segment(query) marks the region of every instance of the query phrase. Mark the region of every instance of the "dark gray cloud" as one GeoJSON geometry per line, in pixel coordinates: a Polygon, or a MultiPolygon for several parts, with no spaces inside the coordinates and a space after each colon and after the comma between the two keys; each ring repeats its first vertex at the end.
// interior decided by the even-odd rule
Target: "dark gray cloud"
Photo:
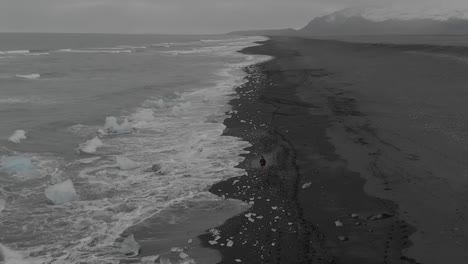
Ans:
{"type": "Polygon", "coordinates": [[[218,33],[242,29],[261,29],[268,28],[301,27],[314,17],[347,7],[381,5],[387,5],[412,8],[468,8],[468,0],[319,0],[0,0],[0,31],[41,32],[99,32],[122,33],[218,33]]]}

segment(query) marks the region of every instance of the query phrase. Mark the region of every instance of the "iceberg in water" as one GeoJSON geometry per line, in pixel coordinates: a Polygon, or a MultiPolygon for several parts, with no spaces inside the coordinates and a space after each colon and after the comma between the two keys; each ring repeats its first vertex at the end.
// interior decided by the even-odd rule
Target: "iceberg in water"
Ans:
{"type": "Polygon", "coordinates": [[[16,130],[9,138],[8,140],[15,143],[19,143],[22,141],[20,140],[26,139],[26,132],[23,130],[16,130]]]}
{"type": "Polygon", "coordinates": [[[138,255],[140,250],[140,246],[136,240],[135,242],[134,235],[132,234],[127,237],[124,240],[121,244],[121,247],[120,252],[126,255],[131,256],[136,256],[138,255]]]}
{"type": "Polygon", "coordinates": [[[76,199],[77,197],[76,191],[75,191],[73,183],[71,180],[66,180],[64,182],[50,186],[45,190],[45,194],[48,199],[55,205],[67,203],[72,201],[76,199]]]}
{"type": "Polygon", "coordinates": [[[131,133],[133,132],[133,128],[126,118],[120,125],[117,121],[117,118],[113,117],[107,117],[105,123],[104,127],[103,129],[99,129],[98,131],[101,135],[118,134],[124,134],[131,133]]]}
{"type": "Polygon", "coordinates": [[[3,156],[0,161],[0,163],[2,170],[8,173],[13,174],[20,174],[24,176],[38,176],[39,172],[37,171],[32,163],[30,158],[21,156],[3,156]]]}
{"type": "Polygon", "coordinates": [[[138,163],[127,158],[122,156],[117,156],[116,158],[116,162],[120,169],[123,170],[128,170],[137,168],[139,166],[138,163]]]}
{"type": "Polygon", "coordinates": [[[86,142],[79,145],[79,150],[80,150],[85,153],[92,154],[96,152],[97,150],[97,148],[104,146],[104,145],[101,140],[97,137],[87,141],[86,142]]]}

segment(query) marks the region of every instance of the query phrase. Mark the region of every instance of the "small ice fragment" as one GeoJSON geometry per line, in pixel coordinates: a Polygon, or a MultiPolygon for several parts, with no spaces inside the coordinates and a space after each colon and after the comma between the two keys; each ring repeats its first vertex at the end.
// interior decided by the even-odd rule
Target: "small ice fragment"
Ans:
{"type": "Polygon", "coordinates": [[[252,215],[252,213],[247,213],[249,214],[245,214],[245,217],[250,218],[252,215]]]}
{"type": "Polygon", "coordinates": [[[243,261],[240,259],[236,259],[234,260],[238,263],[241,263],[243,261]]]}
{"type": "Polygon", "coordinates": [[[240,181],[238,180],[236,180],[231,184],[234,185],[240,181]]]}
{"type": "Polygon", "coordinates": [[[307,183],[306,183],[302,185],[302,189],[305,189],[303,190],[310,188],[312,184],[311,182],[307,183]]]}
{"type": "Polygon", "coordinates": [[[232,240],[230,240],[228,241],[226,246],[228,247],[232,247],[234,243],[232,240]]]}
{"type": "Polygon", "coordinates": [[[122,124],[118,124],[118,123],[116,118],[111,116],[112,117],[107,117],[105,123],[104,128],[105,129],[97,131],[102,135],[115,134],[126,134],[131,133],[133,132],[133,128],[130,124],[126,118],[122,124]]]}
{"type": "Polygon", "coordinates": [[[177,247],[172,247],[171,250],[171,252],[183,252],[183,248],[177,247]]]}
{"type": "Polygon", "coordinates": [[[290,222],[289,221],[288,225],[292,225],[294,223],[290,222]]]}
{"type": "Polygon", "coordinates": [[[193,241],[193,239],[190,239],[187,241],[190,245],[193,241]]]}
{"type": "Polygon", "coordinates": [[[185,259],[189,257],[189,255],[183,252],[182,251],[179,255],[179,256],[181,259],[185,259]]]}
{"type": "Polygon", "coordinates": [[[26,132],[23,130],[16,130],[9,138],[8,140],[11,142],[15,143],[19,143],[22,141],[20,140],[26,139],[26,132]]]}
{"type": "Polygon", "coordinates": [[[348,238],[344,236],[340,236],[337,238],[341,241],[347,241],[348,239],[348,238]]]}
{"type": "Polygon", "coordinates": [[[97,150],[97,148],[104,146],[104,145],[101,140],[97,137],[87,141],[86,142],[79,145],[79,150],[80,150],[85,153],[92,154],[96,152],[97,150]]]}
{"type": "Polygon", "coordinates": [[[343,225],[343,224],[340,220],[336,220],[338,221],[335,221],[335,225],[338,227],[342,227],[343,225]]]}
{"type": "Polygon", "coordinates": [[[76,199],[77,195],[73,185],[73,181],[69,180],[64,181],[64,182],[50,186],[49,187],[45,189],[45,194],[48,199],[55,205],[67,203],[72,201],[76,199]]]}
{"type": "Polygon", "coordinates": [[[263,219],[263,216],[258,216],[257,219],[263,219]]]}
{"type": "Polygon", "coordinates": [[[138,163],[127,158],[122,156],[116,156],[116,162],[118,166],[121,170],[129,170],[137,168],[139,166],[138,163]]]}
{"type": "Polygon", "coordinates": [[[137,256],[139,253],[140,249],[140,245],[135,241],[134,236],[133,234],[132,234],[125,238],[121,244],[121,247],[120,252],[126,255],[133,256],[137,256]]]}
{"type": "Polygon", "coordinates": [[[351,217],[353,218],[357,218],[360,216],[357,214],[351,214],[351,217]]]}
{"type": "Polygon", "coordinates": [[[217,241],[211,240],[207,242],[211,245],[214,245],[218,243],[217,241]]]}
{"type": "Polygon", "coordinates": [[[279,208],[277,206],[273,206],[271,207],[273,210],[277,210],[279,208]]]}
{"type": "Polygon", "coordinates": [[[217,241],[222,238],[220,236],[216,236],[214,240],[217,241]]]}

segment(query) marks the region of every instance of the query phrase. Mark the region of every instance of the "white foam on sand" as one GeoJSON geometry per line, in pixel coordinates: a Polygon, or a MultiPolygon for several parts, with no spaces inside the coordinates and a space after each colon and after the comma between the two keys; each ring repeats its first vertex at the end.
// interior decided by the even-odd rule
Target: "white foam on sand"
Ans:
{"type": "MultiPolygon", "coordinates": [[[[268,59],[263,56],[247,56],[234,52],[248,46],[253,46],[252,42],[264,38],[246,38],[244,42],[238,41],[237,45],[222,43],[223,48],[211,49],[213,53],[206,56],[230,56],[235,62],[230,64],[225,63],[218,72],[213,73],[217,81],[216,85],[197,88],[180,94],[175,98],[160,98],[146,101],[128,117],[127,122],[119,123],[116,119],[109,119],[106,123],[111,131],[119,131],[121,127],[136,129],[136,133],[113,133],[100,138],[96,137],[81,144],[79,148],[84,153],[96,153],[99,147],[106,146],[98,151],[100,159],[88,160],[85,154],[80,160],[63,167],[65,171],[58,176],[52,177],[61,179],[65,177],[73,180],[73,189],[68,185],[64,187],[49,187],[48,196],[44,198],[44,185],[27,192],[34,192],[27,197],[37,197],[34,201],[37,206],[27,214],[18,213],[22,218],[15,220],[23,224],[24,229],[15,232],[30,234],[33,230],[36,239],[22,243],[31,253],[42,254],[51,259],[60,254],[70,263],[116,263],[125,256],[122,250],[122,244],[117,243],[121,237],[122,232],[152,216],[156,216],[167,208],[182,207],[192,202],[208,204],[212,201],[218,206],[226,201],[221,198],[206,192],[207,187],[224,179],[244,175],[245,171],[236,166],[245,159],[239,155],[248,153],[245,149],[252,145],[238,138],[222,135],[225,128],[223,121],[229,108],[227,104],[233,97],[234,88],[244,82],[245,74],[241,67],[268,59]],[[69,200],[74,202],[59,206],[47,206],[47,199],[60,204],[69,200]],[[161,168],[156,173],[151,169],[154,164],[161,168]],[[115,157],[126,157],[119,160],[115,157]]],[[[177,222],[178,215],[166,221],[177,222]]],[[[129,240],[128,244],[134,249],[136,244],[129,240]]]]}
{"type": "Polygon", "coordinates": [[[8,140],[11,142],[15,143],[19,143],[23,140],[27,138],[26,135],[26,131],[22,130],[16,130],[9,138],[8,140]]]}
{"type": "Polygon", "coordinates": [[[16,75],[16,77],[20,78],[34,80],[34,79],[38,79],[42,76],[40,74],[34,73],[32,74],[19,75],[21,74],[16,75]]]}

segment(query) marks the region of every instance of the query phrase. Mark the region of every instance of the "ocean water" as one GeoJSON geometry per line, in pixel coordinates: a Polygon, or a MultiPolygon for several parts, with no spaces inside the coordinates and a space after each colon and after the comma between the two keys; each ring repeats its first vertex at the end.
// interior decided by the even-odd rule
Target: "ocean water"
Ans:
{"type": "Polygon", "coordinates": [[[7,263],[114,263],[135,253],[135,242],[130,235],[122,242],[121,234],[129,228],[174,206],[180,207],[187,201],[217,206],[224,201],[206,192],[206,188],[223,179],[244,174],[243,170],[234,167],[243,160],[240,156],[250,144],[237,138],[221,136],[224,129],[223,121],[229,113],[228,101],[234,97],[234,88],[244,82],[243,67],[269,59],[264,56],[245,55],[236,52],[264,38],[257,37],[70,34],[0,34],[0,249],[7,263]],[[154,164],[158,173],[151,170],[154,164]]]}

